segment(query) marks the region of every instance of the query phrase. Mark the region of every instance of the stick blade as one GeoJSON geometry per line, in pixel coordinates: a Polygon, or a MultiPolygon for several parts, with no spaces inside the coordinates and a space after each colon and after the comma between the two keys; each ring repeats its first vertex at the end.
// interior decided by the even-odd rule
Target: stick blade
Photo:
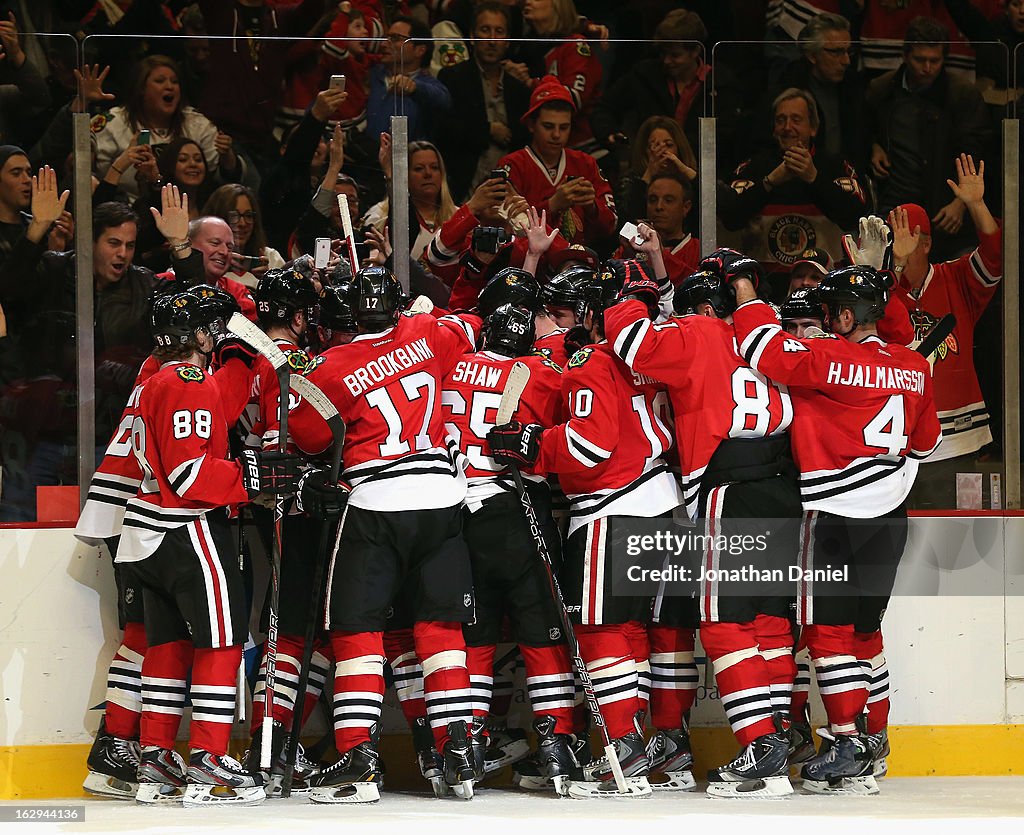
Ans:
{"type": "Polygon", "coordinates": [[[509,422],[517,409],[523,392],[529,381],[531,373],[529,368],[525,363],[518,361],[512,365],[499,406],[496,419],[496,425],[501,425],[509,422]]]}
{"type": "Polygon", "coordinates": [[[228,330],[253,347],[270,362],[276,371],[287,365],[288,361],[286,356],[272,339],[265,334],[260,328],[240,313],[233,313],[227,324],[228,330]]]}

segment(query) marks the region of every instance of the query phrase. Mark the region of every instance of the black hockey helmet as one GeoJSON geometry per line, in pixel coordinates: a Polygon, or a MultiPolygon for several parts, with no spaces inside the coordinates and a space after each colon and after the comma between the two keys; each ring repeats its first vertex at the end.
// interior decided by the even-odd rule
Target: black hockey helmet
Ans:
{"type": "Polygon", "coordinates": [[[484,348],[509,357],[520,357],[530,354],[536,337],[535,332],[534,312],[528,308],[508,303],[499,306],[484,322],[484,348]]]}
{"type": "Polygon", "coordinates": [[[350,284],[353,277],[350,262],[342,256],[332,270],[330,270],[324,278],[324,285],[331,285],[350,284]]]}
{"type": "Polygon", "coordinates": [[[358,271],[351,282],[349,294],[349,303],[358,324],[370,332],[380,331],[393,326],[406,300],[400,283],[390,270],[380,266],[369,266],[358,271]]]}
{"type": "Polygon", "coordinates": [[[226,323],[234,313],[240,312],[240,307],[235,297],[225,290],[216,286],[205,284],[191,286],[188,291],[199,298],[202,303],[203,315],[207,317],[206,322],[214,335],[221,336],[227,332],[226,323]]]}
{"type": "Polygon", "coordinates": [[[320,325],[333,331],[345,333],[358,333],[358,325],[351,304],[351,281],[339,284],[333,284],[324,287],[320,297],[319,317],[318,321],[320,325]]]}
{"type": "Polygon", "coordinates": [[[311,279],[297,270],[290,268],[270,270],[260,279],[254,294],[257,307],[257,317],[262,325],[267,326],[290,321],[296,312],[302,310],[306,312],[307,322],[315,325],[319,298],[311,279]]]}
{"type": "Polygon", "coordinates": [[[536,310],[539,304],[540,287],[536,279],[531,273],[520,268],[509,267],[499,271],[485,286],[478,297],[477,307],[480,315],[487,319],[502,305],[510,304],[536,310]]]}
{"type": "Polygon", "coordinates": [[[567,268],[554,275],[541,289],[540,300],[544,305],[576,309],[583,299],[582,288],[597,279],[598,272],[590,267],[574,265],[567,268]]]}
{"type": "Polygon", "coordinates": [[[151,332],[158,348],[167,348],[198,343],[196,332],[201,329],[209,330],[209,309],[207,304],[190,290],[169,294],[164,294],[155,299],[150,318],[151,332]]]}
{"type": "Polygon", "coordinates": [[[781,319],[784,323],[789,320],[812,318],[824,322],[824,315],[821,302],[816,287],[800,287],[794,291],[781,306],[781,319]]]}
{"type": "Polygon", "coordinates": [[[852,312],[857,325],[871,324],[881,319],[889,299],[889,294],[883,277],[874,269],[866,266],[851,266],[832,271],[825,276],[816,288],[818,296],[830,322],[838,317],[843,308],[849,308],[852,312]]]}
{"type": "Polygon", "coordinates": [[[676,314],[695,312],[697,304],[706,303],[711,305],[717,317],[722,318],[731,314],[736,308],[735,296],[730,287],[726,286],[717,273],[711,270],[701,269],[689,276],[675,289],[673,307],[676,314]]]}
{"type": "Polygon", "coordinates": [[[633,259],[611,259],[602,263],[601,268],[590,282],[582,287],[582,303],[577,318],[582,322],[583,317],[588,310],[600,315],[608,307],[616,303],[619,293],[627,279],[639,275],[648,278],[648,272],[640,261],[633,259]]]}

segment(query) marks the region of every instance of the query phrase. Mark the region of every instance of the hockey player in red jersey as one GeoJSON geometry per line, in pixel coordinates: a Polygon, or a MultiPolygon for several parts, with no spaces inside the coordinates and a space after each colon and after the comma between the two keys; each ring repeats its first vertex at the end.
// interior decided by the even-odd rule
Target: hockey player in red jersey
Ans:
{"type": "Polygon", "coordinates": [[[594,158],[583,152],[567,148],[575,106],[570,91],[552,76],[546,76],[533,89],[529,109],[522,119],[531,130],[531,144],[502,158],[497,164],[508,172],[509,184],[538,211],[546,210],[550,222],[568,242],[592,245],[613,234],[616,228],[617,218],[611,187],[600,171],[594,158]]]}
{"type": "MultiPolygon", "coordinates": [[[[608,334],[617,354],[635,371],[665,382],[672,401],[687,508],[709,537],[722,530],[724,519],[755,518],[774,521],[770,543],[786,557],[796,552],[800,505],[786,431],[793,414],[788,394],[748,367],[736,351],[730,317],[735,305],[721,277],[738,263],[760,271],[758,264],[732,250],[719,250],[701,262],[703,270],[684,281],[674,296],[677,308],[698,314],[674,319],[662,325],[652,325],[645,308],[658,298],[659,284],[644,277],[624,283],[622,302],[606,312],[608,334]]],[[[700,583],[699,618],[703,646],[713,664],[726,715],[743,750],[731,763],[710,771],[708,793],[713,796],[778,796],[793,793],[787,774],[788,738],[784,726],[794,674],[789,613],[791,598],[737,592],[726,581],[700,583]]],[[[752,554],[735,555],[709,546],[701,558],[702,570],[727,570],[751,559],[752,554]]],[[[656,276],[665,276],[656,232],[644,223],[640,227],[656,276]]],[[[681,610],[670,624],[685,633],[694,625],[681,610]]]]}
{"type": "MultiPolygon", "coordinates": [[[[100,796],[134,799],[138,787],[136,774],[140,759],[138,742],[141,711],[141,669],[147,646],[144,621],[143,594],[128,565],[114,565],[114,574],[118,595],[118,619],[125,636],[110,665],[104,717],[88,758],[89,774],[82,788],[100,796]]],[[[131,446],[131,430],[142,389],[146,381],[159,370],[161,362],[151,354],[143,364],[117,427],[94,474],[75,531],[76,538],[95,547],[105,543],[112,559],[116,554],[126,505],[137,493],[143,475],[131,446]]],[[[203,303],[205,313],[201,315],[212,332],[223,332],[223,321],[239,309],[230,294],[206,285],[199,285],[188,291],[203,303]]]]}
{"type": "MultiPolygon", "coordinates": [[[[473,597],[468,555],[461,533],[466,480],[446,437],[441,408],[441,380],[476,342],[461,325],[427,315],[400,316],[401,287],[390,271],[375,266],[361,270],[353,280],[351,302],[361,332],[349,344],[330,349],[312,361],[306,373],[335,404],[347,425],[343,478],[353,486],[340,540],[329,567],[325,620],[336,662],[334,713],[335,742],[341,759],[311,779],[314,802],[365,802],[377,799],[382,768],[377,748],[383,692],[384,632],[388,613],[400,596],[411,601],[416,654],[423,667],[425,706],[437,749],[443,753],[447,780],[462,796],[471,797],[476,768],[470,731],[472,716],[462,625],[473,618],[473,597]]],[[[331,433],[322,418],[303,400],[291,414],[289,428],[293,440],[305,451],[318,454],[331,444],[331,433]]]]}
{"type": "MultiPolygon", "coordinates": [[[[533,312],[528,308],[502,304],[484,323],[484,349],[466,356],[446,375],[442,397],[447,430],[467,459],[468,490],[464,506],[464,535],[471,556],[476,602],[475,623],[465,627],[469,671],[473,681],[490,681],[504,617],[510,618],[511,640],[518,643],[526,665],[526,684],[535,718],[534,727],[538,735],[538,766],[541,777],[556,781],[556,789],[565,792],[572,768],[574,688],[573,673],[557,609],[551,595],[544,568],[527,528],[508,468],[492,459],[487,439],[511,369],[517,357],[532,370],[515,419],[548,427],[561,422],[561,369],[544,358],[530,354],[533,342],[533,312]]],[[[552,519],[550,493],[542,475],[523,475],[552,554],[560,553],[560,537],[552,519]]],[[[474,698],[474,714],[482,724],[490,709],[489,693],[474,698]]]]}
{"type": "Polygon", "coordinates": [[[142,475],[138,493],[126,507],[116,562],[129,565],[143,589],[148,650],[144,660],[137,801],[149,803],[184,801],[186,805],[232,804],[249,805],[265,799],[262,783],[226,754],[234,714],[236,678],[248,621],[243,582],[228,526],[226,506],[249,500],[261,492],[293,491],[298,477],[295,457],[249,453],[244,462],[227,460],[227,425],[218,387],[206,368],[215,344],[200,299],[187,292],[157,300],[151,319],[161,368],[143,385],[131,430],[131,446],[142,475]],[[190,667],[193,710],[188,768],[172,749],[184,707],[190,667]]]}
{"type": "MultiPolygon", "coordinates": [[[[802,579],[798,588],[797,616],[815,667],[833,739],[829,750],[804,764],[804,788],[821,793],[877,793],[872,761],[888,747],[884,732],[866,735],[860,723],[870,695],[869,675],[861,665],[858,633],[866,637],[878,631],[907,538],[906,502],[920,462],[936,448],[941,438],[927,360],[909,349],[880,341],[874,327],[884,311],[888,293],[873,269],[852,266],[831,272],[817,288],[831,333],[828,337],[799,340],[785,333],[742,270],[729,275],[739,305],[734,318],[739,349],[752,368],[789,387],[795,413],[790,431],[806,516],[799,563],[802,569],[822,568],[825,562],[845,564],[850,579],[833,584],[831,595],[802,579]],[[820,432],[827,421],[829,433],[820,432]]],[[[880,635],[873,650],[881,658],[880,635]]]]}
{"type": "MultiPolygon", "coordinates": [[[[594,342],[573,355],[562,378],[562,395],[569,408],[569,421],[548,429],[516,421],[493,429],[488,436],[494,460],[558,474],[572,508],[561,576],[562,588],[570,614],[576,622],[581,654],[589,669],[607,727],[632,794],[649,794],[648,761],[636,715],[641,708],[638,673],[631,638],[649,618],[650,598],[612,594],[611,547],[615,531],[631,517],[653,518],[668,514],[681,503],[681,491],[662,456],[672,445],[672,434],[662,417],[666,405],[664,389],[648,378],[628,370],[618,361],[604,337],[603,315],[619,289],[615,272],[608,271],[585,289],[579,316],[594,342]]],[[[603,757],[584,770],[584,780],[573,782],[569,794],[584,797],[615,790],[610,765],[603,757]]],[[[641,271],[638,262],[625,262],[625,272],[641,271]]]]}

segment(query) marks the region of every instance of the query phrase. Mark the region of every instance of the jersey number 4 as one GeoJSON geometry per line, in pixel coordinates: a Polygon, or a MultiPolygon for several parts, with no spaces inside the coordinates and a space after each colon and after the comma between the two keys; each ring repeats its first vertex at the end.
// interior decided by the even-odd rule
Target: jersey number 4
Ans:
{"type": "Polygon", "coordinates": [[[899,456],[907,446],[909,438],[906,432],[906,419],[904,397],[901,393],[890,396],[879,412],[868,422],[863,431],[863,438],[866,446],[883,449],[889,456],[899,456]]]}

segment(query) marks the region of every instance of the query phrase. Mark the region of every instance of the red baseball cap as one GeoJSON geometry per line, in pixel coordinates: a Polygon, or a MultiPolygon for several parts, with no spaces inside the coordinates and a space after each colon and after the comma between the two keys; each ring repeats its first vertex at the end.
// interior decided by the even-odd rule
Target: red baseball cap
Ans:
{"type": "Polygon", "coordinates": [[[521,122],[525,123],[533,114],[543,106],[555,101],[561,101],[569,104],[575,113],[576,107],[572,95],[568,88],[552,75],[547,75],[542,78],[534,88],[531,94],[529,107],[522,117],[521,122]]]}
{"type": "Polygon", "coordinates": [[[921,233],[931,236],[931,226],[930,217],[923,207],[917,204],[907,203],[896,207],[907,211],[908,223],[911,233],[916,227],[920,227],[921,233]]]}

